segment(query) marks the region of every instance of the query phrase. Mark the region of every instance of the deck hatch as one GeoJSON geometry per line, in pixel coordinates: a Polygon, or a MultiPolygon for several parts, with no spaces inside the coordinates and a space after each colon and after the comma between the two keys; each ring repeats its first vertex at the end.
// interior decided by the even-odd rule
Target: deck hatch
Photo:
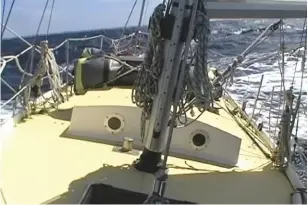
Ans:
{"type": "MultiPolygon", "coordinates": [[[[147,199],[148,195],[146,194],[131,191],[114,187],[113,186],[100,183],[96,183],[98,184],[91,184],[85,191],[79,203],[80,204],[143,204],[146,199],[147,199]]],[[[170,204],[196,204],[191,202],[172,199],[167,198],[170,204]]]]}

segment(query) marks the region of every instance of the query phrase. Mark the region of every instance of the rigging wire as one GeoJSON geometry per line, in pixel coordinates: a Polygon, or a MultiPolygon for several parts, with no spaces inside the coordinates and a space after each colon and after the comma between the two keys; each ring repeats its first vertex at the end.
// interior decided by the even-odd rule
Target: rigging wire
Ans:
{"type": "MultiPolygon", "coordinates": [[[[42,15],[37,29],[35,37],[32,43],[33,47],[29,56],[28,57],[25,68],[29,70],[31,74],[33,65],[35,50],[35,46],[37,39],[40,28],[45,15],[46,10],[49,2],[49,0],[46,0],[46,1],[42,15]]],[[[30,90],[28,90],[24,97],[26,99],[22,100],[27,104],[29,99],[30,94],[30,90]]],[[[25,78],[25,74],[23,74],[21,78],[21,82],[19,87],[21,87],[24,83],[25,78]]]]}
{"type": "MultiPolygon", "coordinates": [[[[280,90],[278,108],[278,113],[282,112],[281,111],[281,106],[284,102],[284,96],[283,98],[281,94],[283,91],[283,97],[285,92],[284,77],[284,42],[282,36],[284,31],[283,30],[283,25],[284,27],[283,21],[284,20],[280,19],[281,23],[279,27],[280,40],[278,52],[278,65],[281,77],[280,90]],[[281,67],[280,58],[279,60],[281,54],[282,60],[282,65],[281,67]]],[[[279,123],[279,116],[276,120],[276,125],[274,131],[274,136],[277,136],[276,133],[279,123]]]]}
{"type": "Polygon", "coordinates": [[[145,11],[143,16],[142,25],[144,24],[145,18],[148,10],[149,2],[151,0],[148,0],[146,4],[145,11]]]}
{"type": "MultiPolygon", "coordinates": [[[[46,10],[49,2],[49,0],[46,0],[46,1],[43,12],[41,16],[41,17],[36,33],[35,37],[32,43],[32,44],[35,48],[35,45],[37,41],[38,34],[43,20],[45,15],[46,10]]],[[[32,49],[31,53],[28,58],[26,65],[26,69],[27,68],[30,66],[30,70],[32,69],[32,66],[34,57],[34,53],[35,49],[32,49]],[[29,66],[29,61],[30,63],[30,64],[29,66]],[[31,60],[31,63],[30,61],[31,60]]]]}
{"type": "MultiPolygon", "coordinates": [[[[285,99],[282,97],[281,93],[283,93],[283,97],[284,95],[285,90],[284,77],[284,38],[282,37],[284,32],[283,27],[284,26],[283,21],[284,20],[280,19],[281,20],[281,24],[279,28],[280,38],[279,51],[279,58],[280,56],[281,53],[282,63],[280,63],[280,59],[278,58],[278,65],[281,77],[280,89],[279,102],[279,106],[278,113],[282,112],[281,111],[281,105],[284,104],[285,99]]],[[[277,126],[276,125],[275,129],[274,135],[276,135],[276,132],[277,126]]],[[[278,125],[279,119],[278,117],[277,119],[276,124],[277,125],[278,125]]]]}
{"type": "Polygon", "coordinates": [[[285,65],[284,56],[285,52],[284,51],[285,47],[284,34],[284,23],[282,19],[281,18],[281,23],[279,28],[280,34],[280,42],[279,46],[280,46],[281,58],[282,62],[280,64],[279,58],[278,60],[279,68],[281,76],[281,83],[284,91],[284,93],[286,89],[285,86],[285,67],[284,63],[285,65]]]}
{"type": "Polygon", "coordinates": [[[5,8],[6,4],[6,0],[3,1],[2,13],[1,24],[3,25],[4,18],[5,8]]]}
{"type": "Polygon", "coordinates": [[[50,0],[46,0],[46,1],[42,15],[36,32],[35,38],[32,44],[35,45],[37,40],[38,35],[41,27],[41,25],[44,19],[45,14],[49,1],[50,0]]]}
{"type": "MultiPolygon", "coordinates": [[[[303,41],[304,33],[305,33],[304,31],[306,26],[307,20],[307,18],[306,18],[303,24],[302,32],[300,40],[300,46],[302,45],[303,41]]],[[[294,84],[295,79],[296,69],[298,64],[299,58],[296,58],[296,62],[293,76],[291,85],[293,86],[294,84]]]]}
{"type": "MultiPolygon", "coordinates": [[[[300,101],[301,99],[302,92],[303,86],[304,72],[305,62],[305,58],[307,49],[306,42],[307,44],[307,40],[305,37],[304,44],[304,51],[302,60],[301,73],[301,80],[300,85],[299,96],[297,100],[300,101]]],[[[294,138],[296,144],[297,142],[297,138],[299,122],[299,112],[300,106],[294,111],[296,116],[297,113],[297,119],[294,138]]],[[[304,34],[304,32],[306,25],[306,20],[308,19],[305,19],[303,26],[303,32],[302,32],[300,44],[302,45],[303,42],[302,42],[304,34]]],[[[295,69],[293,77],[292,84],[293,85],[296,70],[299,58],[297,58],[296,65],[295,64],[295,69]]],[[[298,105],[301,102],[297,102],[298,105]]],[[[295,119],[296,118],[292,119],[295,120],[295,119]]],[[[295,115],[294,117],[296,117],[295,115]]],[[[294,146],[296,146],[295,144],[294,146]]]]}
{"type": "MultiPolygon", "coordinates": [[[[299,104],[300,104],[302,94],[303,84],[304,75],[305,59],[306,54],[307,50],[307,45],[306,47],[307,39],[305,39],[305,44],[304,52],[302,60],[301,80],[300,85],[299,96],[297,100],[298,101],[300,101],[296,103],[299,104]]],[[[294,112],[294,119],[292,119],[294,122],[296,117],[296,125],[294,139],[295,142],[293,146],[295,152],[296,145],[297,147],[298,139],[298,131],[300,112],[299,114],[300,106],[301,105],[299,105],[294,112]]],[[[291,131],[292,133],[292,128],[291,131]]]]}
{"type": "Polygon", "coordinates": [[[121,39],[123,37],[127,26],[132,14],[137,3],[137,0],[135,0],[135,1],[129,15],[124,27],[121,35],[121,39]]]}
{"type": "Polygon", "coordinates": [[[48,36],[51,23],[52,16],[54,7],[55,0],[52,1],[51,12],[50,13],[48,25],[46,35],[46,41],[48,37],[48,36]]]}
{"type": "Polygon", "coordinates": [[[13,0],[10,7],[7,18],[6,19],[5,23],[2,29],[1,30],[1,41],[3,39],[3,35],[6,29],[7,24],[11,15],[11,13],[15,3],[15,0],[13,0]]]}

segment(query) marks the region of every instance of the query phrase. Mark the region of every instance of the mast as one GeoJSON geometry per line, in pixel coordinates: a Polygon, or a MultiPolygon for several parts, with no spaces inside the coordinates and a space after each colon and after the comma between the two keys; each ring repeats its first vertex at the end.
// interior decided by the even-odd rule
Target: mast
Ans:
{"type": "MultiPolygon", "coordinates": [[[[160,9],[162,5],[159,5],[154,11],[153,17],[156,24],[162,31],[161,37],[165,40],[163,50],[158,58],[163,57],[162,72],[158,81],[158,92],[154,98],[146,131],[146,139],[144,148],[140,157],[134,164],[135,168],[141,171],[151,173],[156,173],[153,189],[151,193],[143,204],[167,204],[168,202],[164,197],[168,175],[167,163],[172,137],[173,130],[175,126],[177,114],[177,109],[182,93],[182,87],[184,83],[184,77],[187,70],[187,66],[186,62],[191,41],[193,37],[196,15],[198,6],[201,5],[202,0],[169,0],[167,11],[161,21],[157,21],[158,15],[162,14],[160,9]],[[161,156],[164,151],[164,157],[161,163],[161,156]],[[171,108],[173,108],[171,113],[171,108]]],[[[152,18],[150,22],[154,20],[152,18]]]]}
{"type": "MultiPolygon", "coordinates": [[[[151,173],[155,173],[160,167],[161,157],[164,150],[168,156],[168,147],[166,150],[167,140],[170,145],[174,121],[174,119],[170,119],[170,113],[172,105],[177,105],[176,95],[179,95],[182,85],[184,76],[184,72],[186,64],[180,62],[186,62],[189,46],[184,46],[190,44],[192,38],[194,17],[193,12],[193,8],[196,10],[199,1],[189,0],[171,0],[171,6],[170,13],[166,13],[164,18],[160,24],[163,31],[165,29],[166,33],[162,33],[164,40],[164,53],[162,54],[164,58],[163,69],[158,84],[158,93],[154,99],[150,115],[145,134],[145,144],[143,152],[138,160],[134,164],[135,168],[141,171],[151,173]]],[[[176,114],[176,109],[172,111],[176,114]]],[[[164,160],[164,165],[166,162],[166,157],[164,160]]]]}

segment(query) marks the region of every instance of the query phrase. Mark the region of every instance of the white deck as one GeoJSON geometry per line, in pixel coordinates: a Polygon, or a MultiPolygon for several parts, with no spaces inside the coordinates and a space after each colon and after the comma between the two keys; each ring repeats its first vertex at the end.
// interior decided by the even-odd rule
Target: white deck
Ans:
{"type": "MultiPolygon", "coordinates": [[[[145,193],[149,193],[152,187],[153,175],[142,173],[135,170],[130,165],[137,156],[112,151],[113,147],[104,144],[59,137],[69,126],[72,106],[81,104],[86,105],[100,104],[129,105],[133,106],[130,99],[131,90],[114,88],[107,91],[95,91],[89,92],[84,96],[74,96],[68,102],[61,105],[60,110],[48,115],[35,115],[20,124],[9,134],[8,138],[1,151],[1,188],[7,204],[29,204],[52,203],[61,204],[78,202],[88,184],[95,182],[107,183],[119,188],[123,188],[145,193]]],[[[290,194],[294,191],[286,175],[273,168],[270,162],[254,144],[251,140],[224,110],[220,110],[221,121],[217,123],[211,119],[212,113],[205,113],[201,120],[214,124],[223,130],[230,130],[242,139],[238,167],[229,169],[171,157],[168,162],[170,169],[166,197],[200,203],[226,203],[230,204],[253,203],[265,203],[286,204],[291,202],[290,194]]]]}

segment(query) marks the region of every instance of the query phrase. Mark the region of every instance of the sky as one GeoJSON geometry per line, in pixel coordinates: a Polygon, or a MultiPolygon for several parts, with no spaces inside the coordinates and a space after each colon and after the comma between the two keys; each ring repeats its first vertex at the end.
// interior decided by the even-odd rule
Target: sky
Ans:
{"type": "MultiPolygon", "coordinates": [[[[105,28],[122,27],[124,26],[135,0],[55,0],[51,23],[49,33],[58,33],[70,31],[92,30],[105,28]]],[[[46,1],[47,0],[16,0],[7,26],[12,29],[20,35],[24,36],[33,35],[36,33],[43,11],[46,1]]],[[[148,20],[155,6],[162,2],[162,0],[147,0],[145,5],[145,17],[143,23],[143,25],[148,23],[148,20]]],[[[137,25],[139,20],[139,16],[142,4],[142,0],[137,0],[137,3],[128,25],[137,25]]],[[[49,0],[49,4],[46,10],[44,19],[40,31],[41,34],[46,33],[52,4],[52,0],[49,0]]],[[[12,0],[6,0],[6,6],[4,15],[5,19],[8,13],[12,0]]],[[[13,37],[14,35],[7,31],[6,31],[3,38],[13,37]]],[[[1,10],[3,9],[3,0],[1,0],[1,10]]]]}

